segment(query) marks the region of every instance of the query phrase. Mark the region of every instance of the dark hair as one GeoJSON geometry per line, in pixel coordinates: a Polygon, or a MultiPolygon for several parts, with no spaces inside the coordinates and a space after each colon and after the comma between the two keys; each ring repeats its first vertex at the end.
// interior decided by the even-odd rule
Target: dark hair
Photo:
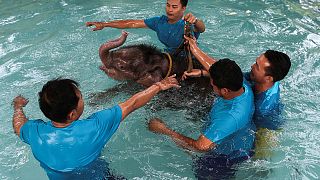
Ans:
{"type": "Polygon", "coordinates": [[[241,70],[239,66],[233,61],[227,58],[223,59],[221,59],[213,64],[210,68],[209,71],[214,85],[221,89],[221,88],[225,88],[229,89],[233,91],[238,91],[243,85],[243,75],[241,70]]]}
{"type": "Polygon", "coordinates": [[[267,50],[264,54],[265,56],[268,60],[270,64],[270,66],[265,68],[266,74],[267,75],[272,76],[274,82],[282,80],[288,73],[291,66],[291,62],[289,57],[287,54],[280,52],[272,50],[267,50]]]}
{"type": "Polygon", "coordinates": [[[186,7],[188,3],[188,0],[180,0],[180,4],[181,3],[183,7],[186,7]]]}
{"type": "Polygon", "coordinates": [[[47,82],[39,93],[39,105],[41,110],[47,118],[48,118],[53,121],[62,123],[66,121],[67,120],[67,116],[72,110],[76,108],[78,104],[79,98],[76,94],[76,91],[79,85],[78,83],[73,80],[69,79],[64,79],[58,78],[47,82]]]}

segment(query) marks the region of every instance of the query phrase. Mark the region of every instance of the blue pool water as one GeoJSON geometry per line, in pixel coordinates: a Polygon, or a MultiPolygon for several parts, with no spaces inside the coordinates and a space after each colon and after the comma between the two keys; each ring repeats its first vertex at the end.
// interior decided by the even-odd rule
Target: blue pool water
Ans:
{"type": "MultiPolygon", "coordinates": [[[[31,100],[25,109],[28,118],[44,118],[37,105],[37,94],[46,81],[59,76],[72,78],[80,82],[85,101],[84,117],[97,110],[108,107],[128,98],[131,94],[121,92],[112,99],[97,102],[96,95],[120,83],[109,78],[98,69],[100,62],[98,55],[98,47],[105,41],[119,36],[121,31],[117,29],[105,29],[101,31],[93,32],[83,24],[87,21],[105,21],[117,19],[138,19],[164,14],[165,1],[159,0],[151,1],[133,0],[96,0],[92,1],[78,0],[53,0],[49,1],[23,0],[0,0],[0,112],[1,116],[0,127],[0,179],[47,179],[46,175],[34,158],[30,149],[15,136],[12,129],[12,113],[11,100],[20,93],[31,100]]],[[[318,90],[320,86],[320,0],[250,0],[246,1],[226,0],[189,1],[188,10],[205,21],[207,29],[199,38],[200,47],[206,52],[216,58],[228,57],[237,61],[244,71],[248,71],[257,56],[269,48],[286,52],[292,58],[292,67],[287,77],[281,82],[282,100],[285,106],[283,115],[287,122],[278,135],[276,148],[271,149],[272,156],[265,160],[251,160],[237,167],[236,179],[320,179],[320,127],[319,118],[320,94],[318,90]]],[[[155,112],[148,107],[140,109],[129,116],[109,142],[102,153],[102,158],[107,160],[114,171],[130,179],[194,179],[191,154],[179,148],[167,138],[147,131],[145,122],[155,116],[160,117],[176,130],[195,138],[199,135],[201,121],[190,121],[185,109],[177,110],[165,109],[155,112]]],[[[131,29],[126,44],[151,43],[161,48],[163,47],[157,40],[155,33],[146,29],[131,29]]]]}

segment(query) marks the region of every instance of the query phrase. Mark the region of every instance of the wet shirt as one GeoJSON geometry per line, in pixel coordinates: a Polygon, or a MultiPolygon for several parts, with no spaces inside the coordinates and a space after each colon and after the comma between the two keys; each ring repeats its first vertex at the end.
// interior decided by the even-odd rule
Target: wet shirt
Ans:
{"type": "MultiPolygon", "coordinates": [[[[57,128],[51,124],[53,122],[46,122],[42,120],[29,120],[21,127],[20,137],[23,141],[31,146],[32,152],[35,157],[40,163],[40,164],[46,171],[50,179],[67,179],[71,177],[75,177],[76,174],[80,174],[84,171],[90,171],[85,167],[96,166],[95,162],[100,155],[101,151],[107,142],[116,131],[121,121],[122,113],[120,106],[116,105],[114,107],[97,112],[93,114],[86,119],[77,120],[65,128],[57,128]]],[[[82,177],[86,177],[83,174],[82,177]]]]}
{"type": "MultiPolygon", "coordinates": [[[[168,21],[168,17],[164,15],[160,16],[158,16],[146,19],[144,21],[148,28],[152,29],[153,30],[157,33],[157,36],[161,43],[165,45],[166,47],[165,51],[172,53],[179,47],[181,43],[183,43],[184,37],[183,39],[185,21],[181,19],[177,22],[173,24],[169,24],[168,21]]],[[[195,31],[193,35],[197,38],[199,37],[200,33],[195,31]]]]}
{"type": "Polygon", "coordinates": [[[205,129],[203,133],[204,136],[209,139],[217,145],[213,151],[217,154],[226,155],[228,159],[241,158],[239,157],[250,156],[254,141],[255,135],[254,136],[255,127],[252,121],[252,117],[254,110],[253,93],[250,86],[244,83],[244,93],[238,97],[228,100],[218,97],[214,103],[209,115],[210,119],[208,124],[205,129]]]}
{"type": "MultiPolygon", "coordinates": [[[[280,101],[280,91],[279,82],[275,82],[273,86],[267,90],[258,94],[254,95],[255,108],[255,112],[253,118],[257,128],[266,128],[272,130],[274,130],[279,129],[284,122],[283,117],[282,119],[281,114],[283,106],[280,101]]],[[[254,83],[250,80],[250,73],[246,73],[245,72],[244,77],[249,81],[252,88],[254,87],[254,83]]]]}

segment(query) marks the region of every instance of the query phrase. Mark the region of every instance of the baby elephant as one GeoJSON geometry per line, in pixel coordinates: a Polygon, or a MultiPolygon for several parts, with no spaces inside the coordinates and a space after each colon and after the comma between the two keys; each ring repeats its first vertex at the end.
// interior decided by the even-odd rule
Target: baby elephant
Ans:
{"type": "Polygon", "coordinates": [[[117,39],[109,41],[101,45],[99,49],[99,54],[103,65],[99,67],[110,77],[117,80],[132,80],[146,87],[150,86],[154,83],[159,81],[175,73],[179,79],[185,70],[187,70],[188,65],[183,57],[173,57],[167,53],[163,53],[158,49],[151,45],[142,44],[126,46],[115,50],[109,51],[112,49],[119,47],[123,45],[128,35],[128,32],[123,31],[121,36],[117,39]]]}

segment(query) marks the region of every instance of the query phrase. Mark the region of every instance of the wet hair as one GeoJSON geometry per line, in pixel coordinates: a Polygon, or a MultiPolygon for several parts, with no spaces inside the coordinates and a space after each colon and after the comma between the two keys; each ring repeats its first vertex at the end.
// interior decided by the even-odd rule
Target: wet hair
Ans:
{"type": "Polygon", "coordinates": [[[47,118],[48,118],[53,121],[61,123],[66,122],[68,114],[74,109],[76,109],[76,108],[78,104],[79,98],[76,94],[76,90],[77,90],[79,85],[76,81],[69,79],[64,79],[59,78],[48,81],[45,85],[44,85],[42,89],[39,93],[39,105],[41,110],[47,118]]]}
{"type": "Polygon", "coordinates": [[[238,91],[243,85],[243,75],[241,70],[239,66],[233,61],[227,58],[223,59],[221,59],[213,64],[210,68],[209,70],[210,74],[210,76],[212,79],[213,84],[219,88],[219,89],[224,88],[230,89],[230,90],[234,91],[238,91]]]}
{"type": "Polygon", "coordinates": [[[282,80],[288,73],[291,66],[291,62],[289,57],[287,54],[273,50],[267,50],[264,54],[265,56],[268,60],[270,64],[270,66],[265,68],[266,74],[266,75],[274,77],[273,78],[273,80],[274,82],[282,80]]]}
{"type": "Polygon", "coordinates": [[[188,3],[188,0],[180,0],[180,2],[182,5],[182,7],[186,7],[188,3]]]}

